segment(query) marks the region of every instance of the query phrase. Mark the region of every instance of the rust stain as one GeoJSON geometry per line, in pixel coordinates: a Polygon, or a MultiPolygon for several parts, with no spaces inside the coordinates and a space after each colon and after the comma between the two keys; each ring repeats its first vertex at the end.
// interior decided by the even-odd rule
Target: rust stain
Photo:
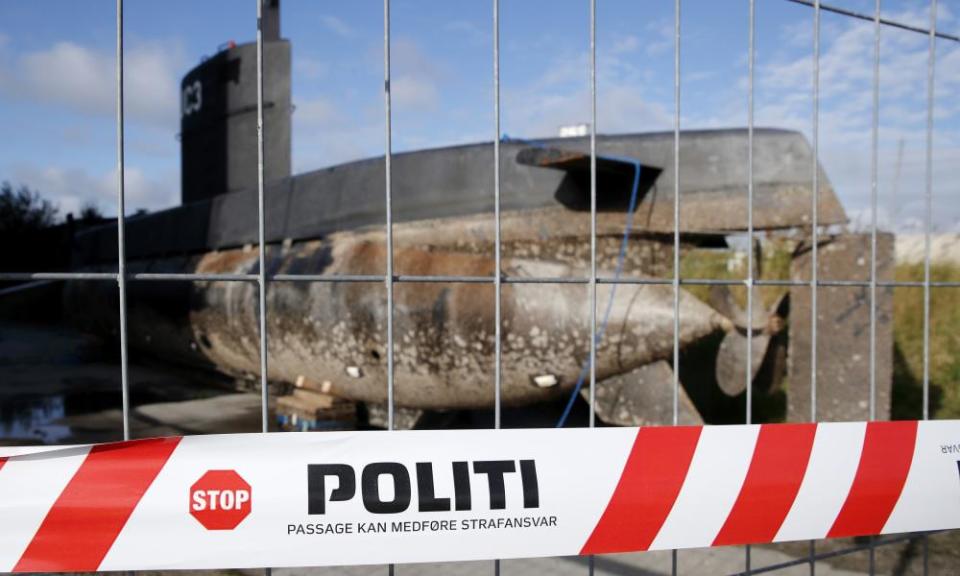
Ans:
{"type": "Polygon", "coordinates": [[[228,250],[213,252],[209,252],[202,255],[196,265],[196,273],[235,273],[241,271],[248,265],[257,260],[258,254],[254,251],[245,252],[241,249],[228,250]]]}

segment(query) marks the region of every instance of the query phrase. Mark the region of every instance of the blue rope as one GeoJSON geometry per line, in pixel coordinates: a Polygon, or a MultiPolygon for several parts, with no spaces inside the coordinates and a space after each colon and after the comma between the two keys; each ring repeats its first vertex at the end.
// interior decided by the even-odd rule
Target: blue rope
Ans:
{"type": "MultiPolygon", "coordinates": [[[[633,220],[638,194],[642,166],[640,162],[629,158],[603,156],[605,158],[633,164],[635,171],[631,196],[627,213],[627,219],[621,244],[614,279],[610,295],[601,325],[595,335],[596,346],[599,346],[607,327],[619,280],[622,274],[629,235],[633,226],[633,220]]],[[[556,425],[557,428],[561,428],[565,425],[573,406],[590,368],[590,358],[588,357],[580,374],[563,412],[556,425]]]]}
{"type": "MultiPolygon", "coordinates": [[[[610,296],[601,324],[595,336],[597,346],[599,346],[607,327],[618,285],[622,273],[629,236],[633,226],[633,221],[638,195],[642,164],[635,159],[623,157],[598,155],[598,157],[630,164],[634,166],[634,176],[626,223],[619,252],[618,259],[610,296]]],[[[563,412],[556,425],[557,429],[564,427],[577,397],[589,372],[590,362],[589,356],[585,362],[577,381],[563,412]]],[[[502,142],[518,142],[542,148],[546,147],[542,142],[511,138],[505,132],[502,136],[502,142]]]]}

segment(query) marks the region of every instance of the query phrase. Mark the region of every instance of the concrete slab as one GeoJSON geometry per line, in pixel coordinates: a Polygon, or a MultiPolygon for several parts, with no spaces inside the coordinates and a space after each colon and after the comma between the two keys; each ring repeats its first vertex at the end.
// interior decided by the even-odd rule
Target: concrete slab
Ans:
{"type": "MultiPolygon", "coordinates": [[[[597,382],[595,410],[599,418],[607,424],[625,426],[661,425],[672,421],[674,376],[672,369],[666,361],[662,360],[645,365],[626,373],[597,382]]],[[[703,425],[703,420],[682,386],[679,390],[679,425],[703,425]]],[[[581,396],[589,403],[589,387],[585,386],[581,390],[581,396]]]]}
{"type": "Polygon", "coordinates": [[[182,434],[208,434],[261,432],[261,398],[259,394],[228,394],[210,398],[180,402],[171,402],[152,404],[139,407],[134,412],[137,418],[163,426],[178,430],[182,434]]]}
{"type": "MultiPolygon", "coordinates": [[[[817,418],[822,421],[855,421],[869,419],[870,327],[870,289],[862,286],[822,286],[818,289],[817,378],[817,418]]],[[[790,305],[788,419],[793,422],[810,420],[811,356],[811,292],[808,286],[795,286],[790,289],[790,305]]],[[[866,281],[870,276],[870,236],[866,234],[836,236],[822,239],[818,256],[819,275],[821,279],[866,281]]],[[[877,288],[876,375],[876,417],[889,420],[893,362],[893,288],[877,288]]],[[[891,234],[879,234],[878,239],[878,280],[892,276],[893,258],[893,238],[891,234]]],[[[811,254],[808,245],[793,262],[791,272],[792,280],[806,280],[810,278],[811,254]]]]}

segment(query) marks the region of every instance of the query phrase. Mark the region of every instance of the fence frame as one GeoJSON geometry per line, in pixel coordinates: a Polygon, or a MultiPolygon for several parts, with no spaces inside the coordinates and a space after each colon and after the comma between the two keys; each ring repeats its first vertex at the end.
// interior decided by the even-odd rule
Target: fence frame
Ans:
{"type": "MultiPolygon", "coordinates": [[[[960,37],[937,30],[937,0],[929,0],[930,21],[928,29],[881,17],[881,0],[875,0],[874,14],[865,14],[813,0],[784,0],[811,8],[813,32],[812,127],[813,170],[811,275],[809,281],[755,279],[753,206],[754,186],[755,0],[749,0],[747,134],[748,143],[747,216],[748,259],[746,279],[738,280],[680,278],[680,176],[682,0],[674,0],[674,214],[672,278],[628,278],[597,276],[597,139],[597,0],[584,0],[589,3],[590,167],[590,273],[588,277],[522,278],[501,274],[501,147],[500,0],[492,0],[493,109],[495,276],[424,276],[396,275],[393,269],[391,51],[391,0],[383,0],[385,192],[386,269],[384,275],[307,275],[267,274],[266,266],[264,179],[263,58],[262,14],[264,0],[255,0],[257,21],[257,134],[258,272],[254,274],[127,273],[125,248],[124,69],[124,0],[116,0],[117,243],[118,253],[117,272],[68,272],[0,273],[0,280],[14,281],[35,280],[116,281],[118,290],[123,440],[131,438],[126,282],[250,282],[258,289],[261,408],[261,431],[269,433],[269,402],[267,336],[267,289],[271,282],[316,282],[383,283],[386,290],[387,331],[387,429],[394,430],[394,286],[399,283],[454,283],[493,284],[495,295],[495,381],[494,428],[501,428],[502,325],[502,285],[507,284],[580,284],[589,287],[591,335],[589,354],[589,427],[595,427],[595,367],[597,342],[597,285],[633,284],[668,285],[673,287],[673,425],[679,422],[679,304],[681,287],[702,285],[745,286],[748,310],[752,310],[755,287],[809,287],[811,296],[811,421],[817,422],[817,294],[820,287],[860,287],[869,289],[870,315],[869,419],[876,419],[876,341],[878,288],[923,288],[923,420],[930,419],[930,305],[932,288],[960,288],[960,282],[931,280],[931,238],[933,195],[933,142],[937,39],[960,42],[960,37]],[[870,158],[870,275],[867,281],[825,280],[818,277],[818,245],[820,82],[820,18],[823,11],[873,23],[872,118],[870,158]],[[928,35],[925,165],[924,281],[887,281],[877,278],[877,223],[881,28],[890,27],[928,35]]],[[[813,576],[817,561],[868,550],[870,575],[875,573],[875,547],[921,538],[924,574],[928,573],[929,549],[927,535],[912,535],[871,538],[869,542],[818,555],[814,541],[810,541],[808,557],[770,566],[752,568],[750,546],[745,546],[744,575],[759,574],[808,563],[813,576]]],[[[751,374],[753,333],[746,331],[746,424],[751,424],[752,397],[751,374]]],[[[678,552],[672,551],[672,574],[678,574],[678,552]]],[[[589,558],[588,573],[594,574],[593,557],[589,558]]],[[[494,561],[494,573],[500,575],[500,561],[494,561]]],[[[387,567],[392,576],[395,566],[387,567]]]]}

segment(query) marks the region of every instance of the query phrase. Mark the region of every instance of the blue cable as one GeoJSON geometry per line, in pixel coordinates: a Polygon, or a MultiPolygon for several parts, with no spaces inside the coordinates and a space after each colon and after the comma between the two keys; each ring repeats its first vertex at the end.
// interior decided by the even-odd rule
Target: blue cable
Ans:
{"type": "MultiPolygon", "coordinates": [[[[628,239],[633,226],[633,221],[638,195],[642,164],[635,159],[623,157],[598,155],[597,157],[631,164],[634,168],[634,177],[629,206],[627,212],[627,219],[621,244],[615,273],[610,296],[601,324],[595,336],[597,346],[599,346],[607,327],[619,280],[621,276],[625,259],[628,239]]],[[[566,422],[585,379],[588,374],[590,366],[590,360],[588,356],[563,412],[556,425],[557,428],[562,428],[566,422]]],[[[502,142],[520,142],[537,147],[545,148],[542,142],[510,138],[507,134],[503,134],[502,142]]]]}
{"type": "MultiPolygon", "coordinates": [[[[611,292],[601,325],[595,336],[596,345],[599,346],[607,327],[619,280],[622,274],[628,240],[633,224],[633,220],[638,194],[642,166],[640,162],[629,158],[602,156],[604,158],[632,164],[635,170],[633,185],[627,215],[627,219],[618,257],[617,265],[611,292]]],[[[563,412],[556,425],[557,429],[564,426],[590,368],[590,361],[588,357],[563,412]]]]}

